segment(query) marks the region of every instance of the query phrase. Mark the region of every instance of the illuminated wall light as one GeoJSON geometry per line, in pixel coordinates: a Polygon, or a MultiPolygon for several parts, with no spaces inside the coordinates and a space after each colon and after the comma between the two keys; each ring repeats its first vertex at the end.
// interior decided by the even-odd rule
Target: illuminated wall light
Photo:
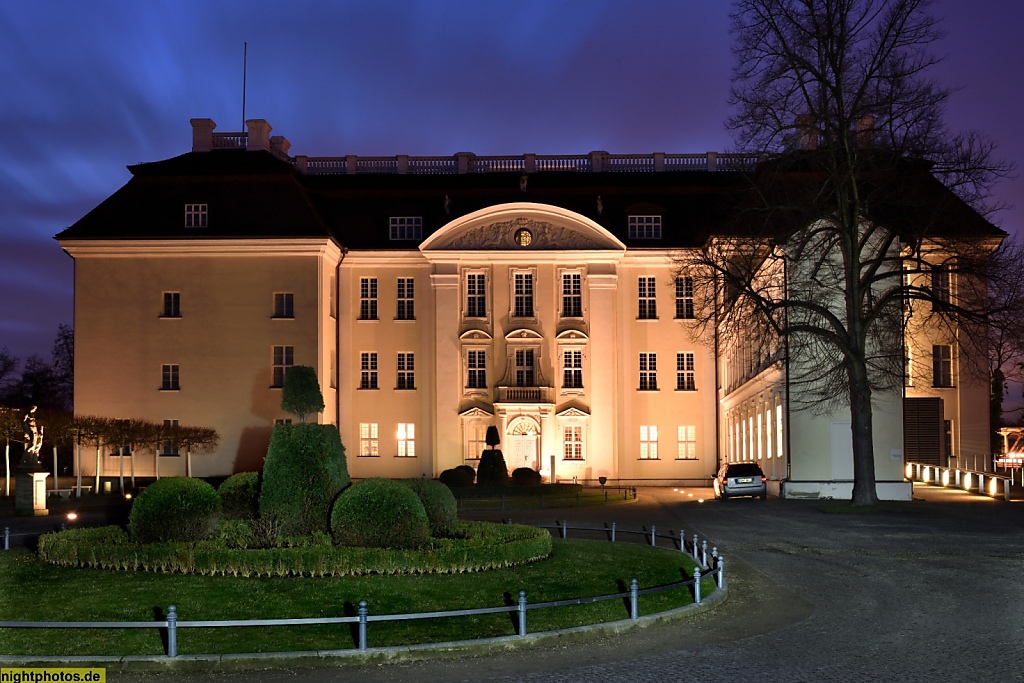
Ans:
{"type": "Polygon", "coordinates": [[[914,466],[909,463],[905,465],[905,478],[909,480],[913,480],[913,474],[914,466]]]}
{"type": "Polygon", "coordinates": [[[994,478],[990,478],[989,487],[989,494],[993,497],[997,495],[998,491],[998,479],[994,478]]]}
{"type": "Polygon", "coordinates": [[[77,513],[72,512],[67,514],[67,518],[69,521],[73,521],[77,519],[77,513]]]}

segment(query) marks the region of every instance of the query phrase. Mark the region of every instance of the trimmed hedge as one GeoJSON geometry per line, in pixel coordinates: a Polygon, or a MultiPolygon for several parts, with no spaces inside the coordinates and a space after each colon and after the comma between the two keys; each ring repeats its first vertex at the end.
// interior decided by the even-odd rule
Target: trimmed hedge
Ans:
{"type": "Polygon", "coordinates": [[[41,559],[55,565],[106,569],[249,577],[294,576],[320,577],[383,574],[463,573],[511,567],[545,559],[551,554],[552,540],[547,530],[520,525],[479,522],[462,522],[457,530],[460,538],[432,539],[421,550],[401,550],[320,545],[252,550],[229,549],[222,542],[168,543],[141,545],[131,543],[119,527],[75,529],[40,536],[38,552],[41,559]]]}
{"type": "Polygon", "coordinates": [[[275,425],[265,462],[259,500],[259,516],[275,522],[281,535],[290,536],[306,535],[316,531],[329,532],[331,507],[338,494],[350,484],[344,450],[337,428],[332,425],[311,424],[275,425]]]}
{"type": "Polygon", "coordinates": [[[221,500],[223,518],[237,520],[252,520],[257,518],[259,513],[259,491],[260,485],[258,472],[242,472],[233,475],[220,484],[217,490],[221,500]]]}
{"type": "Polygon", "coordinates": [[[396,481],[382,478],[370,478],[357,483],[335,500],[331,515],[331,532],[336,543],[343,546],[407,549],[417,548],[425,544],[429,536],[428,516],[418,495],[408,486],[396,481]]]}
{"type": "Polygon", "coordinates": [[[146,487],[133,503],[130,512],[128,529],[133,542],[148,543],[174,541],[195,541],[209,538],[213,533],[216,522],[215,515],[220,512],[221,502],[216,490],[204,480],[185,477],[166,477],[146,487]]]}
{"type": "Polygon", "coordinates": [[[462,488],[472,486],[475,479],[475,472],[471,467],[463,465],[452,469],[448,469],[441,472],[438,478],[439,481],[450,488],[462,488]],[[465,469],[469,470],[468,474],[465,469]]]}
{"type": "Polygon", "coordinates": [[[501,486],[507,484],[508,476],[508,470],[501,450],[497,449],[487,449],[482,452],[477,471],[477,486],[501,486]]]}
{"type": "Polygon", "coordinates": [[[516,468],[512,473],[511,480],[513,485],[518,486],[537,486],[541,484],[542,480],[541,474],[537,471],[526,467],[516,468]]]}
{"type": "Polygon", "coordinates": [[[430,535],[437,537],[448,537],[453,534],[458,523],[458,504],[449,487],[437,480],[425,479],[409,479],[402,482],[414,491],[422,503],[427,516],[430,535]]]}

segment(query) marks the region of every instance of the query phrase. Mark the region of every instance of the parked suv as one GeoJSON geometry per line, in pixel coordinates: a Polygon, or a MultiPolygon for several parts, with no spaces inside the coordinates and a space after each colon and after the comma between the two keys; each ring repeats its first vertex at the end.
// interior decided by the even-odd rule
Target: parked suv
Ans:
{"type": "Polygon", "coordinates": [[[713,484],[714,491],[716,498],[726,499],[735,496],[758,496],[763,500],[767,498],[766,483],[766,477],[758,464],[751,462],[736,462],[723,464],[715,478],[713,484]]]}

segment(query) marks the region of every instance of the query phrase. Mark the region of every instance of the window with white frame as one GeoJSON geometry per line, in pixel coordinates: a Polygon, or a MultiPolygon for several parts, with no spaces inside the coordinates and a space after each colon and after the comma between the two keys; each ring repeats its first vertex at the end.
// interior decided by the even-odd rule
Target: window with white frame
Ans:
{"type": "Polygon", "coordinates": [[[397,299],[396,320],[415,320],[414,303],[414,278],[410,277],[399,277],[397,280],[397,299]]]}
{"type": "Polygon", "coordinates": [[[390,240],[395,241],[414,240],[418,240],[422,239],[422,228],[423,222],[421,216],[394,216],[389,218],[389,226],[390,240]]]}
{"type": "Polygon", "coordinates": [[[933,345],[933,386],[938,387],[954,387],[953,380],[952,347],[949,345],[933,345]]]}
{"type": "Polygon", "coordinates": [[[943,265],[936,265],[931,268],[931,278],[932,310],[945,310],[952,300],[953,288],[953,274],[947,266],[943,265]]]}
{"type": "Polygon", "coordinates": [[[465,460],[479,460],[483,451],[488,448],[486,442],[486,435],[487,425],[480,421],[472,421],[466,425],[466,443],[465,460]]]}
{"type": "Polygon", "coordinates": [[[360,358],[360,382],[359,389],[378,389],[378,361],[376,352],[362,352],[360,358]]]}
{"type": "Polygon", "coordinates": [[[696,390],[695,381],[695,354],[692,352],[681,352],[677,354],[677,382],[676,391],[692,391],[696,390]]]}
{"type": "Polygon", "coordinates": [[[472,389],[487,389],[486,370],[486,350],[468,350],[466,356],[466,387],[472,389]]]}
{"type": "Polygon", "coordinates": [[[175,292],[167,291],[162,293],[163,303],[163,311],[161,317],[166,318],[177,318],[181,317],[180,308],[180,292],[175,292]]]}
{"type": "Polygon", "coordinates": [[[640,277],[638,280],[638,319],[657,319],[656,294],[656,279],[653,277],[640,277]]]}
{"type": "Polygon", "coordinates": [[[397,428],[398,452],[398,457],[415,457],[415,425],[412,423],[398,423],[397,428]]]}
{"type": "Polygon", "coordinates": [[[695,319],[693,287],[693,278],[688,276],[675,278],[675,302],[676,306],[675,319],[695,319]]]}
{"type": "Polygon", "coordinates": [[[563,427],[563,458],[566,460],[583,460],[583,427],[580,425],[567,425],[563,427]]]}
{"type": "Polygon", "coordinates": [[[465,315],[469,318],[485,318],[487,314],[486,295],[486,275],[483,273],[466,273],[466,300],[465,315]]]}
{"type": "Polygon", "coordinates": [[[177,436],[179,421],[176,419],[164,419],[163,424],[162,437],[160,455],[172,457],[179,455],[177,436]]]}
{"type": "Polygon", "coordinates": [[[397,378],[396,389],[415,389],[414,368],[414,354],[410,352],[399,352],[397,355],[397,378]]]}
{"type": "Polygon", "coordinates": [[[204,203],[198,203],[194,204],[185,204],[185,228],[204,228],[208,227],[208,205],[204,203]]]}
{"type": "Polygon", "coordinates": [[[696,434],[695,425],[677,425],[677,459],[684,460],[693,460],[697,459],[696,444],[696,434]]]}
{"type": "Polygon", "coordinates": [[[534,317],[534,280],[533,273],[527,272],[514,272],[514,279],[513,306],[513,317],[534,317]]]}
{"type": "Polygon", "coordinates": [[[640,459],[650,460],[654,460],[658,459],[658,430],[656,425],[640,425],[640,459]]]}
{"type": "Polygon", "coordinates": [[[290,367],[294,365],[294,347],[290,346],[272,346],[272,382],[271,386],[277,388],[283,387],[286,372],[290,367]]]}
{"type": "Polygon", "coordinates": [[[532,387],[536,386],[535,364],[535,351],[532,349],[517,349],[514,353],[514,368],[515,386],[520,387],[532,387]]]}
{"type": "Polygon", "coordinates": [[[580,273],[562,273],[562,317],[571,318],[578,318],[583,316],[582,297],[582,278],[580,273]]]}
{"type": "Polygon", "coordinates": [[[582,351],[578,350],[563,350],[563,388],[568,389],[583,389],[583,368],[582,351]]]}
{"type": "Polygon", "coordinates": [[[360,320],[378,320],[378,287],[377,278],[373,277],[360,278],[360,320]]]}
{"type": "Polygon", "coordinates": [[[161,370],[161,390],[166,391],[176,391],[180,390],[179,377],[179,365],[175,364],[163,364],[161,370]]]}
{"type": "Polygon", "coordinates": [[[639,355],[639,390],[644,391],[653,391],[657,390],[657,354],[652,352],[641,352],[639,355]]]}
{"type": "Polygon", "coordinates": [[[658,215],[630,215],[628,218],[628,235],[630,239],[661,239],[662,235],[662,216],[658,215]]]}
{"type": "Polygon", "coordinates": [[[294,293],[279,292],[273,294],[273,303],[274,307],[273,318],[294,318],[294,293]]]}
{"type": "Polygon", "coordinates": [[[359,457],[375,457],[379,456],[379,436],[378,423],[360,423],[359,428],[360,432],[359,453],[359,457]]]}

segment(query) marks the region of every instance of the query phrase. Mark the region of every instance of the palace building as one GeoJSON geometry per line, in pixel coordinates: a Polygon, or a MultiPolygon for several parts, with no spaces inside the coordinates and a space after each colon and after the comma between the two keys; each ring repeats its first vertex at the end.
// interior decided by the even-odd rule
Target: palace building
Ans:
{"type": "MultiPolygon", "coordinates": [[[[274,423],[291,418],[280,409],[282,379],[292,364],[315,367],[326,405],[318,420],[338,424],[352,477],[427,477],[479,459],[488,425],[498,427],[508,469],[525,466],[558,480],[608,480],[631,484],[706,484],[724,459],[758,460],[779,495],[840,495],[849,490],[849,418],[791,412],[783,364],[762,363],[754,373],[728,375],[736,350],[719,346],[715,327],[698,324],[693,282],[679,258],[735,221],[735,206],[756,159],[744,155],[676,154],[483,157],[464,152],[448,157],[291,157],[288,142],[261,120],[248,120],[246,133],[217,133],[210,119],[192,119],[192,151],[170,159],[131,166],[130,182],[56,238],[75,263],[75,412],[216,428],[221,438],[218,449],[187,464],[173,447],[138,462],[138,475],[151,475],[155,457],[163,475],[217,476],[260,468],[274,423]]],[[[988,415],[984,381],[957,383],[955,344],[948,356],[949,382],[930,385],[937,457],[987,442],[988,415]]],[[[887,396],[876,429],[879,493],[894,498],[910,496],[903,478],[903,395],[887,396]]],[[[117,474],[124,454],[116,447],[102,457],[99,475],[117,474]]]]}

